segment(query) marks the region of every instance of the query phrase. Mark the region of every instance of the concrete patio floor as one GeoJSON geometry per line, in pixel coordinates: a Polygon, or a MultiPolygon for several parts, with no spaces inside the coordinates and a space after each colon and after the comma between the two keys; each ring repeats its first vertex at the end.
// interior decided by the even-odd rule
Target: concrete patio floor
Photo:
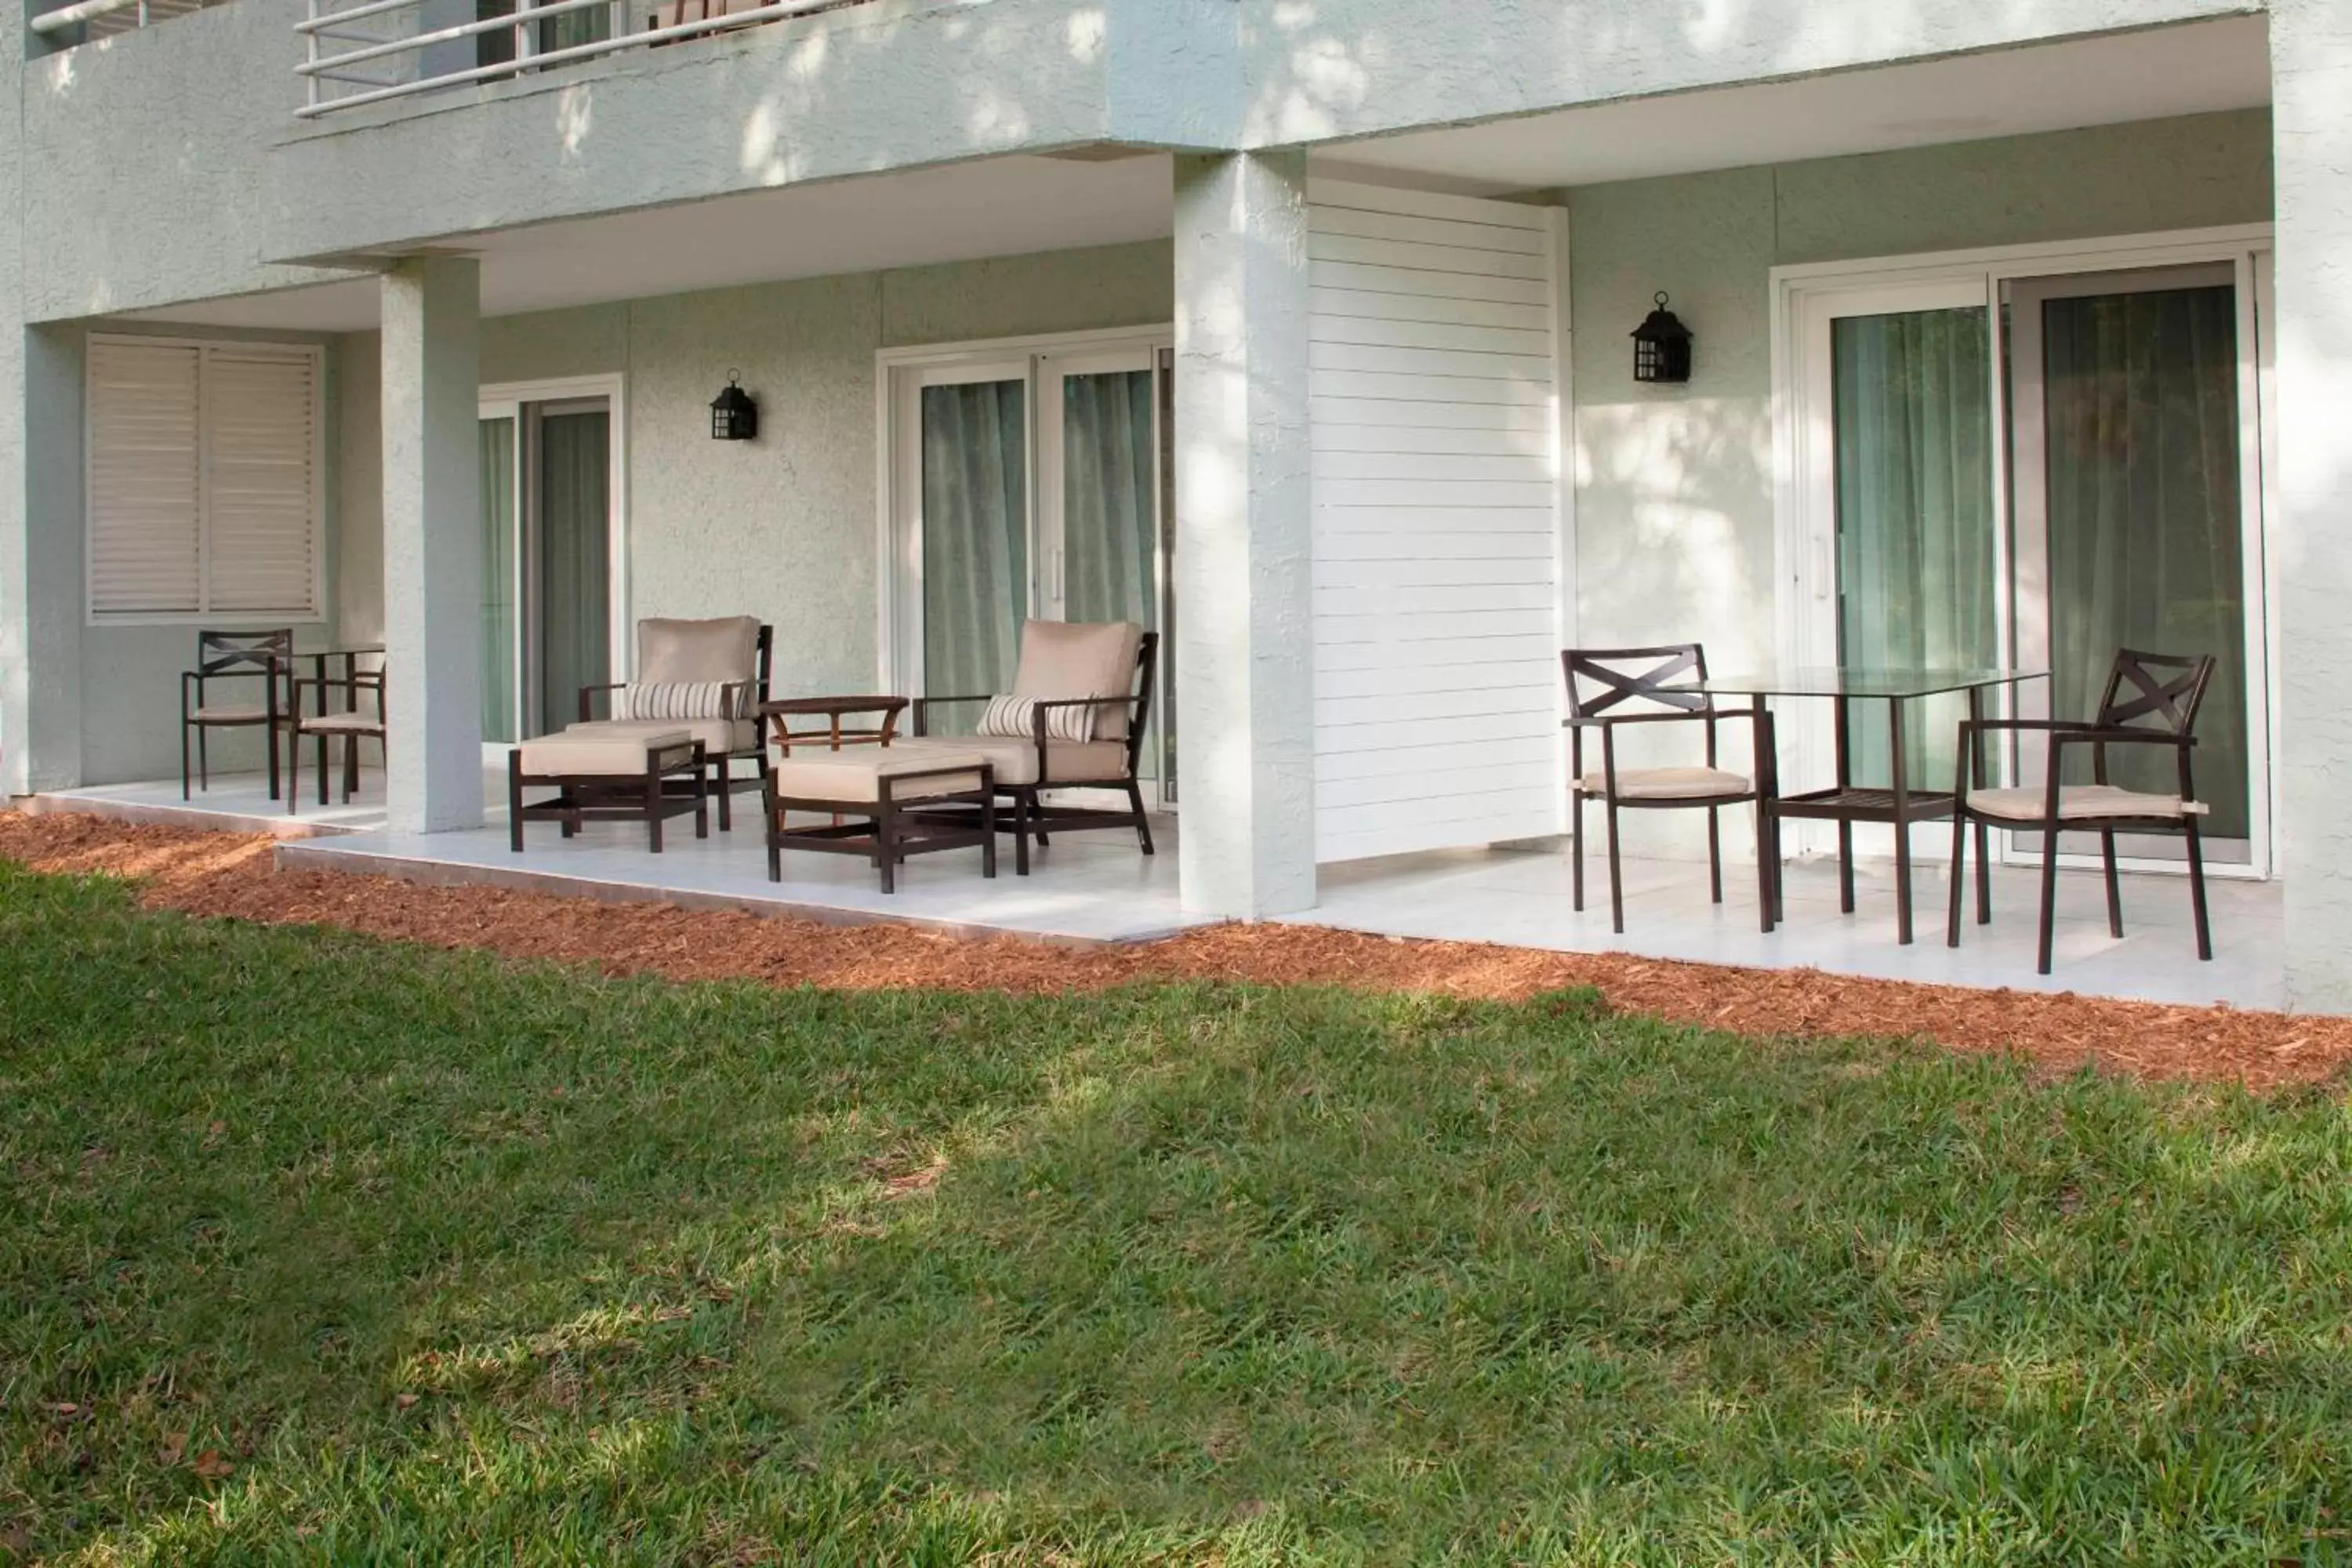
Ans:
{"type": "MultiPolygon", "coordinates": [[[[1944,945],[1945,879],[1941,866],[1921,866],[1916,879],[1917,942],[1906,948],[1895,941],[1891,865],[1865,860],[1858,868],[1856,913],[1840,914],[1833,861],[1801,859],[1787,868],[1787,922],[1770,935],[1758,931],[1752,875],[1727,865],[1727,903],[1710,904],[1703,863],[1628,858],[1625,935],[1611,931],[1603,867],[1595,854],[1584,913],[1570,909],[1570,867],[1564,852],[1512,848],[1443,851],[1324,867],[1319,907],[1286,921],[1376,933],[1769,968],[1812,967],[1841,974],[1960,985],[2079,993],[2178,1004],[2273,1008],[2284,1005],[2280,884],[2216,879],[2211,884],[2216,961],[2196,962],[2185,880],[2146,873],[2124,878],[2125,938],[2109,937],[2098,878],[2073,871],[2061,878],[2055,973],[2033,973],[2037,875],[2022,867],[1995,868],[1993,923],[1964,926],[1961,949],[1944,945]]],[[[292,816],[268,800],[259,774],[217,781],[213,792],[183,805],[176,781],[70,791],[37,798],[36,809],[88,811],[140,820],[305,835],[279,847],[280,864],[598,897],[741,908],[835,921],[896,920],[945,931],[1082,942],[1145,941],[1212,922],[1180,907],[1174,818],[1160,820],[1158,856],[1145,858],[1124,832],[1065,835],[1037,855],[1034,876],[1015,878],[1008,846],[994,882],[980,877],[977,849],[943,852],[909,862],[896,895],[881,895],[871,868],[849,856],[787,854],[782,882],[769,882],[751,795],[739,795],[736,831],[696,841],[688,818],[671,819],[663,855],[647,854],[641,826],[602,822],[564,841],[553,824],[532,824],[525,854],[510,851],[501,806],[483,829],[425,836],[390,834],[383,826],[380,774],[369,771],[353,803],[320,810],[311,794],[292,816]]]]}

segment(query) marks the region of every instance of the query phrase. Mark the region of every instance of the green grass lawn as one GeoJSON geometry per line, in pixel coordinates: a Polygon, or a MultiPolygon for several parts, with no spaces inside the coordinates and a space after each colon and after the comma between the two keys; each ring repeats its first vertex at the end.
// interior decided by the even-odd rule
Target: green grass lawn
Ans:
{"type": "Polygon", "coordinates": [[[1771,1047],[1600,1012],[1578,995],[1507,1005],[1234,988],[1155,987],[1064,999],[832,994],[624,981],[305,931],[247,928],[140,912],[121,885],[0,872],[0,1553],[79,1563],[2042,1563],[2342,1562],[2352,1517],[2352,1121],[2341,1098],[2029,1079],[2006,1063],[1842,1040],[1771,1047]]]}

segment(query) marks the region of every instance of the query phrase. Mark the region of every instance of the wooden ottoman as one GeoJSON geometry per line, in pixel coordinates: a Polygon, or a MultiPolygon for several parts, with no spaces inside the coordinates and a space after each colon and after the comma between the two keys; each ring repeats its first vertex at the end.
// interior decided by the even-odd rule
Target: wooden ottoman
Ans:
{"type": "Polygon", "coordinates": [[[698,838],[709,837],[705,752],[686,730],[616,733],[557,733],[525,742],[509,751],[509,799],[511,850],[523,851],[525,820],[557,820],[564,838],[575,836],[583,819],[644,821],[652,853],[662,852],[664,818],[692,812],[698,838]],[[552,786],[560,792],[553,799],[525,805],[525,786],[552,786]]]}
{"type": "Polygon", "coordinates": [[[896,868],[910,855],[975,846],[982,847],[983,877],[996,876],[994,771],[984,756],[947,744],[787,754],[772,762],[764,788],[770,880],[782,880],[782,852],[788,848],[862,855],[877,867],[883,893],[895,893],[896,868]],[[976,807],[976,814],[943,821],[925,817],[916,810],[949,805],[976,807]],[[792,810],[829,816],[829,823],[793,827],[785,818],[792,810]]]}

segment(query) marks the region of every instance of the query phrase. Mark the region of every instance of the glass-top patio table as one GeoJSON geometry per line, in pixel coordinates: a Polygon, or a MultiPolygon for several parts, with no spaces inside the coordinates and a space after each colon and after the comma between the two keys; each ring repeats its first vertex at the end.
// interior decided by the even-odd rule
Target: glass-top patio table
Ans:
{"type": "MultiPolygon", "coordinates": [[[[1770,726],[1756,725],[1757,770],[1766,843],[1759,847],[1772,868],[1772,921],[1782,919],[1780,823],[1788,819],[1828,820],[1837,823],[1842,911],[1853,913],[1853,827],[1857,822],[1895,826],[1898,942],[1906,945],[1914,940],[1909,825],[1949,816],[1955,802],[1951,789],[1916,789],[1907,777],[1906,707],[1911,701],[1948,693],[1965,692],[1971,721],[1985,718],[1985,693],[1993,688],[2046,676],[2048,671],[1997,668],[1906,669],[1824,667],[1710,677],[1696,688],[1716,695],[1752,699],[1759,709],[1771,698],[1826,698],[1832,701],[1835,769],[1832,786],[1784,796],[1780,794],[1770,726]],[[1860,702],[1885,702],[1889,724],[1889,786],[1861,786],[1853,782],[1851,750],[1852,710],[1860,702]]],[[[1977,865],[1979,879],[1989,879],[1986,828],[1978,825],[1977,865]]],[[[1974,756],[1972,788],[1986,784],[1981,752],[1974,756]]]]}

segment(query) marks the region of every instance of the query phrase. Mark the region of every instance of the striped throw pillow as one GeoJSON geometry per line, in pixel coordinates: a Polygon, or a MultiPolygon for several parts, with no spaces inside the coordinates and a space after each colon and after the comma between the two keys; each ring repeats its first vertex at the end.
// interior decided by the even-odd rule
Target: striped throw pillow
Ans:
{"type": "MultiPolygon", "coordinates": [[[[1034,711],[1039,699],[1010,696],[992,697],[976,728],[979,735],[1031,739],[1034,736],[1034,711]]],[[[1052,708],[1046,711],[1046,732],[1049,739],[1066,742],[1086,742],[1093,738],[1097,710],[1083,707],[1052,708]]]]}
{"type": "Polygon", "coordinates": [[[640,683],[625,686],[615,695],[614,718],[627,720],[714,720],[736,718],[735,682],[672,682],[668,683],[640,683]]]}

